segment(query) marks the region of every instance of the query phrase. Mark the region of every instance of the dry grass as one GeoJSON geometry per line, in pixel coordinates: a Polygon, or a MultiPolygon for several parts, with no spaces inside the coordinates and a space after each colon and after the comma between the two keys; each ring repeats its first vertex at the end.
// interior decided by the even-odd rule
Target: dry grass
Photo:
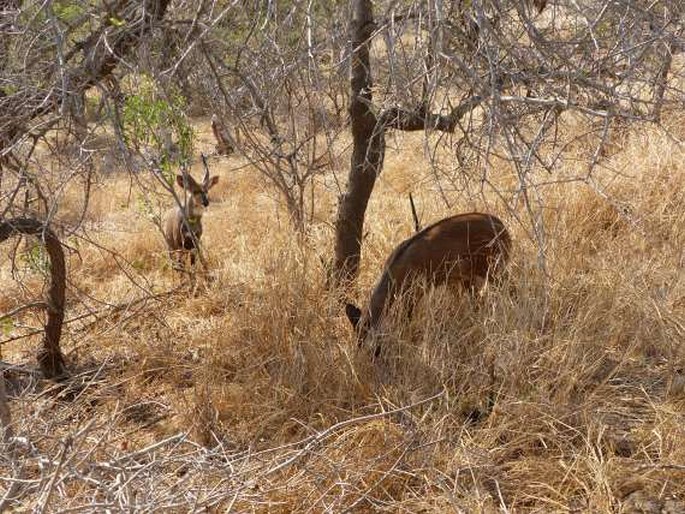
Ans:
{"type": "MultiPolygon", "coordinates": [[[[103,179],[92,195],[87,236],[71,259],[71,317],[83,312],[84,301],[101,313],[70,324],[63,344],[76,375],[68,385],[59,387],[17,374],[11,383],[16,433],[31,442],[22,451],[22,494],[17,509],[82,510],[173,510],[423,512],[523,511],[672,512],[685,510],[685,348],[685,152],[668,138],[644,129],[628,136],[596,181],[606,198],[585,184],[548,186],[544,191],[547,277],[540,271],[537,246],[529,233],[523,206],[510,213],[490,193],[470,198],[447,191],[454,205],[448,210],[435,191],[420,187],[431,182],[419,137],[401,137],[402,153],[391,153],[369,208],[359,300],[371,286],[389,250],[412,232],[406,193],[414,189],[424,223],[464,210],[487,209],[503,217],[516,243],[509,281],[474,303],[444,290],[430,291],[410,323],[388,323],[380,364],[355,348],[350,330],[333,296],[324,289],[320,256],[330,256],[335,191],[320,185],[315,222],[307,239],[297,241],[275,194],[236,159],[218,160],[212,165],[222,178],[205,219],[205,245],[212,276],[191,296],[167,266],[162,239],[130,193],[129,179],[115,174],[103,179]],[[152,291],[160,296],[133,303],[152,291]],[[106,304],[125,305],[113,311],[106,304]]],[[[6,256],[0,269],[3,288],[0,306],[7,310],[33,296],[41,276],[24,269],[23,281],[13,281],[6,256]]],[[[36,338],[3,346],[5,361],[30,360],[36,338]]],[[[0,490],[20,471],[4,460],[0,490]]]]}

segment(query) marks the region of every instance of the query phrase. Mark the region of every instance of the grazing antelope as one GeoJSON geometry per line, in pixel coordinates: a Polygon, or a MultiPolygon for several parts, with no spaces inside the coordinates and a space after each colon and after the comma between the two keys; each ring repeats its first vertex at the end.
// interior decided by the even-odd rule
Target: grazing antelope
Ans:
{"type": "Polygon", "coordinates": [[[183,270],[187,255],[189,254],[191,267],[195,265],[196,256],[200,239],[202,234],[202,225],[201,221],[204,209],[209,204],[208,191],[218,182],[219,177],[215,175],[211,177],[203,155],[203,162],[206,166],[202,184],[197,183],[191,175],[184,171],[176,177],[177,184],[188,193],[183,204],[167,212],[164,233],[165,238],[174,268],[178,270],[183,270]]]}
{"type": "MultiPolygon", "coordinates": [[[[470,213],[446,218],[424,229],[398,245],[385,262],[382,275],[371,293],[368,305],[363,311],[351,304],[346,304],[346,313],[356,332],[360,347],[372,331],[379,326],[383,317],[397,297],[413,280],[423,278],[435,285],[448,283],[460,285],[468,290],[477,289],[501,269],[508,259],[512,239],[500,219],[490,214],[470,213]]],[[[380,348],[376,346],[375,355],[379,354],[380,348]]]]}

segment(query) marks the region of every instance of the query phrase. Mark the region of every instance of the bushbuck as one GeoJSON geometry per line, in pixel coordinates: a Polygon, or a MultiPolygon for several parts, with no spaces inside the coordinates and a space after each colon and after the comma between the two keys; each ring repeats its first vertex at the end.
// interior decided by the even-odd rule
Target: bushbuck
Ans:
{"type": "MultiPolygon", "coordinates": [[[[490,214],[469,213],[454,216],[441,220],[422,230],[398,245],[386,261],[380,278],[371,293],[367,306],[362,310],[350,303],[346,304],[346,313],[357,334],[359,346],[363,344],[369,334],[380,325],[384,315],[400,293],[416,279],[423,279],[432,285],[453,284],[461,286],[468,290],[477,290],[489,279],[500,271],[508,259],[512,239],[500,219],[490,214]]],[[[377,357],[381,351],[378,345],[374,350],[377,357]]]]}
{"type": "Polygon", "coordinates": [[[205,172],[201,185],[189,174],[185,172],[176,176],[176,183],[189,194],[185,195],[183,204],[167,211],[164,232],[173,267],[178,270],[183,270],[189,254],[191,267],[195,265],[198,246],[202,233],[202,216],[205,208],[209,203],[208,192],[219,180],[218,176],[211,176],[205,162],[205,172]]]}

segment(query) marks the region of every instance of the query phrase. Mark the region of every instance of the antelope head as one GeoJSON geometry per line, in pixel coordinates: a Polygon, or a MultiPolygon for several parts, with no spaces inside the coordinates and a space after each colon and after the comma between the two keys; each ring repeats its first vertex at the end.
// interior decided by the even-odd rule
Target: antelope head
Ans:
{"type": "Polygon", "coordinates": [[[205,172],[201,183],[199,183],[189,174],[185,170],[176,176],[176,183],[189,194],[184,205],[188,217],[193,216],[201,215],[202,210],[209,205],[209,200],[208,193],[211,188],[218,183],[219,177],[216,175],[210,178],[209,169],[205,167],[205,172]]]}

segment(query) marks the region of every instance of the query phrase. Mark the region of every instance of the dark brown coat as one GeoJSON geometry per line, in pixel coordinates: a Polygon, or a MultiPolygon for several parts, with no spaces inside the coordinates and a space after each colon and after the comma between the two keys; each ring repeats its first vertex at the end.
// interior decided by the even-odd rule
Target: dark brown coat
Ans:
{"type": "Polygon", "coordinates": [[[508,259],[511,246],[511,239],[501,220],[491,214],[469,213],[446,218],[424,229],[398,245],[386,261],[380,278],[370,295],[368,306],[361,310],[349,303],[346,307],[346,313],[356,330],[361,344],[370,332],[379,325],[384,315],[401,290],[416,278],[423,278],[436,285],[447,283],[458,285],[468,290],[481,288],[487,280],[500,271],[508,259]]]}

